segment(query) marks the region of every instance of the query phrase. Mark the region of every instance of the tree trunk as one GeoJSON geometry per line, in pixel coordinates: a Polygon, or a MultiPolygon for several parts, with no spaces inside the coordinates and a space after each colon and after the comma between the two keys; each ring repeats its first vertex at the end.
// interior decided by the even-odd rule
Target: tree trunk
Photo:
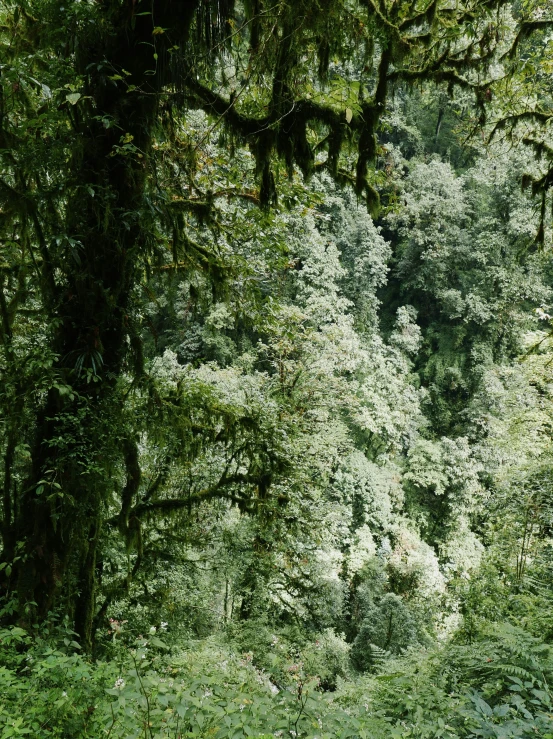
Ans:
{"type": "Polygon", "coordinates": [[[160,91],[171,80],[166,50],[169,45],[186,43],[192,19],[201,0],[155,0],[146,6],[133,0],[111,1],[101,5],[107,31],[77,40],[78,56],[77,72],[87,81],[84,103],[73,106],[74,125],[82,143],[73,160],[65,230],[74,243],[62,262],[48,265],[57,280],[48,297],[56,327],[53,343],[60,375],[73,391],[71,395],[51,389],[38,416],[31,471],[24,487],[20,511],[13,524],[10,539],[22,543],[22,556],[15,563],[12,579],[18,591],[20,621],[32,623],[56,609],[73,617],[84,647],[91,648],[96,586],[96,557],[102,530],[103,511],[113,493],[110,466],[123,462],[126,446],[125,431],[120,423],[122,402],[118,394],[118,381],[125,366],[129,336],[128,313],[146,244],[144,199],[147,183],[147,168],[160,91]],[[152,46],[154,25],[165,29],[161,43],[155,35],[157,60],[152,46]],[[125,84],[109,78],[115,75],[123,76],[125,84]],[[127,92],[127,85],[136,85],[135,92],[127,92]]]}

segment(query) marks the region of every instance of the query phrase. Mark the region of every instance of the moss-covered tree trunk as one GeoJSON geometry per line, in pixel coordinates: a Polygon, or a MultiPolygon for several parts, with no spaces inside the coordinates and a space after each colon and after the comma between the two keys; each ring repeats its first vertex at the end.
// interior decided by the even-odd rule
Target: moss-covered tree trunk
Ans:
{"type": "Polygon", "coordinates": [[[159,104],[159,94],[171,78],[166,49],[169,44],[185,44],[199,0],[155,0],[151,4],[112,0],[99,8],[98,27],[76,39],[78,72],[86,81],[84,99],[70,110],[79,143],[68,173],[70,181],[65,227],[71,243],[62,262],[43,265],[53,330],[52,343],[66,390],[51,389],[39,413],[32,458],[32,468],[12,530],[12,556],[17,557],[11,583],[16,582],[21,619],[26,620],[25,612],[41,619],[57,607],[73,616],[84,646],[90,649],[94,611],[96,554],[102,533],[102,521],[108,500],[112,502],[120,495],[109,468],[124,460],[125,433],[119,421],[121,406],[118,384],[133,343],[128,319],[131,299],[147,240],[144,200],[146,191],[149,153],[159,104]],[[165,29],[163,42],[152,43],[157,36],[156,27],[165,29]]]}

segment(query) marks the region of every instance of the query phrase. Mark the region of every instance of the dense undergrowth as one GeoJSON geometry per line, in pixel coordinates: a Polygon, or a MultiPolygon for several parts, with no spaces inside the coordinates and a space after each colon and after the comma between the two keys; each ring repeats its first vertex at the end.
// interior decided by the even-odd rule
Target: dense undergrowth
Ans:
{"type": "Polygon", "coordinates": [[[510,575],[488,560],[472,578],[453,585],[463,617],[446,637],[407,647],[395,656],[374,644],[366,644],[364,671],[359,672],[359,659],[352,659],[352,645],[330,627],[314,635],[301,624],[279,626],[266,618],[230,624],[213,635],[199,639],[174,635],[166,622],[151,626],[144,634],[133,635],[127,622],[112,621],[103,642],[103,657],[93,660],[84,655],[69,624],[53,620],[30,633],[16,626],[0,630],[0,737],[31,736],[36,737],[146,739],[196,737],[206,739],[267,739],[275,737],[386,739],[467,739],[471,738],[524,739],[553,737],[553,654],[548,638],[551,626],[551,598],[545,571],[534,570],[539,586],[530,574],[526,584],[507,581],[510,575]]]}
{"type": "Polygon", "coordinates": [[[188,643],[171,649],[154,633],[138,638],[133,644],[116,646],[112,660],[91,662],[80,656],[71,631],[59,627],[34,639],[16,627],[2,631],[2,651],[0,720],[1,736],[68,737],[237,737],[299,737],[380,739],[406,737],[457,739],[472,737],[522,738],[553,736],[553,720],[550,689],[553,667],[550,647],[516,626],[492,623],[468,643],[459,640],[421,650],[409,650],[404,656],[390,659],[380,654],[380,664],[372,675],[353,679],[346,655],[333,653],[327,635],[298,651],[297,644],[284,644],[287,635],[273,636],[273,652],[261,656],[260,663],[271,665],[266,669],[259,666],[253,652],[238,653],[235,643],[220,638],[188,643]],[[321,691],[321,675],[336,679],[335,691],[321,691]]]}

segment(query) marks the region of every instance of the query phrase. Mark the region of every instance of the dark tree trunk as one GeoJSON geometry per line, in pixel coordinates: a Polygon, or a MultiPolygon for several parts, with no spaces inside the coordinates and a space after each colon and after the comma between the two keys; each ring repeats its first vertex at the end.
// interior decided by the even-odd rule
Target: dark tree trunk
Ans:
{"type": "Polygon", "coordinates": [[[80,151],[75,153],[71,176],[73,184],[67,210],[66,232],[77,246],[67,252],[63,263],[50,265],[51,273],[62,276],[50,292],[51,315],[57,326],[53,342],[59,373],[73,390],[73,397],[51,389],[38,417],[31,472],[24,488],[21,507],[7,539],[23,543],[22,557],[17,561],[12,580],[16,582],[22,620],[43,618],[55,608],[72,616],[84,647],[91,648],[95,603],[97,551],[101,537],[104,508],[113,491],[109,473],[110,460],[124,462],[128,441],[119,422],[121,407],[117,386],[128,352],[130,302],[145,244],[144,196],[147,183],[147,168],[160,91],[171,79],[165,49],[173,44],[185,45],[199,0],[155,0],[146,6],[131,0],[112,0],[101,7],[109,30],[100,36],[78,39],[78,71],[87,81],[89,100],[73,108],[74,124],[82,143],[80,151]],[[166,28],[161,41],[156,41],[156,61],[152,44],[154,26],[166,28]],[[122,75],[127,85],[136,85],[134,93],[109,76],[122,75]],[[126,142],[137,148],[119,149],[126,142]],[[163,61],[163,70],[155,69],[163,61]]]}

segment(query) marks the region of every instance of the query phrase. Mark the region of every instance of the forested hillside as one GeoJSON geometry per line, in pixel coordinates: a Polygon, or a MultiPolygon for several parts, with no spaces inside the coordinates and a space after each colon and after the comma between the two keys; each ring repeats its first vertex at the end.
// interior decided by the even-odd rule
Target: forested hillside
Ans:
{"type": "Polygon", "coordinates": [[[549,0],[297,0],[25,0],[0,2],[0,736],[72,739],[265,739],[283,737],[314,739],[553,739],[553,196],[553,6],[549,0]]]}

